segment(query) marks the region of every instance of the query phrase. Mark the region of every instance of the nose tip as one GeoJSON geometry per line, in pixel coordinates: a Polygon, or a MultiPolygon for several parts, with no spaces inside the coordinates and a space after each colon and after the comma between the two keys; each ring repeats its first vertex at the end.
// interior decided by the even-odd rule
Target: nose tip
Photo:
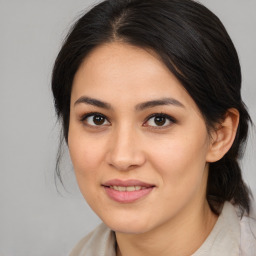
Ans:
{"type": "Polygon", "coordinates": [[[138,167],[144,164],[145,160],[145,156],[139,144],[138,140],[133,139],[128,137],[129,136],[123,137],[125,136],[119,136],[116,140],[112,140],[112,142],[107,158],[108,164],[118,170],[123,171],[127,171],[138,167]]]}
{"type": "Polygon", "coordinates": [[[124,171],[133,169],[140,166],[144,163],[145,159],[143,156],[144,155],[140,152],[134,152],[135,151],[134,149],[130,149],[129,151],[120,150],[119,148],[119,150],[115,150],[115,152],[112,151],[109,155],[108,161],[109,165],[117,169],[117,170],[124,171]],[[132,151],[133,150],[134,150],[133,152],[132,151]]]}
{"type": "Polygon", "coordinates": [[[110,163],[110,167],[111,166],[120,171],[126,171],[136,168],[137,165],[133,165],[129,164],[126,160],[119,160],[121,161],[117,161],[110,163]]]}

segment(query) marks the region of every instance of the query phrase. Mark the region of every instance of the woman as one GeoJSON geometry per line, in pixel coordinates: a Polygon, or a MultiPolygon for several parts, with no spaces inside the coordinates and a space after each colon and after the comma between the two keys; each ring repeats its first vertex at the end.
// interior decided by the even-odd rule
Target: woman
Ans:
{"type": "Polygon", "coordinates": [[[72,252],[71,256],[78,255],[141,255],[256,255],[255,220],[249,217],[250,211],[250,193],[242,178],[238,160],[241,155],[247,135],[250,117],[241,98],[241,73],[237,53],[225,29],[217,17],[202,5],[190,0],[108,0],[99,4],[79,19],[70,32],[56,60],[53,72],[52,86],[57,114],[62,121],[64,138],[68,146],[80,190],[87,202],[104,223],[79,242],[72,252]]]}

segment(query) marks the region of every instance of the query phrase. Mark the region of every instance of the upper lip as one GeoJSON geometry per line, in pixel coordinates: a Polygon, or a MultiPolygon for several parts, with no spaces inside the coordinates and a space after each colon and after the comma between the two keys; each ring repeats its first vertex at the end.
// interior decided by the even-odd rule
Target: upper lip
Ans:
{"type": "Polygon", "coordinates": [[[104,183],[103,186],[109,187],[112,186],[119,186],[126,187],[133,186],[150,187],[154,187],[155,185],[144,182],[143,182],[139,180],[132,179],[126,180],[112,179],[114,180],[110,180],[104,183]]]}

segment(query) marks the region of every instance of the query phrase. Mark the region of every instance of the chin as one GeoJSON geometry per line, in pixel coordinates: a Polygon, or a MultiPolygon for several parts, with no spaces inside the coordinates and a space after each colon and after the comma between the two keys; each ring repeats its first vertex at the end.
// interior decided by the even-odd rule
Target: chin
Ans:
{"type": "Polygon", "coordinates": [[[111,227],[110,226],[111,230],[112,230],[119,233],[130,234],[141,234],[146,233],[151,230],[149,229],[151,228],[139,227],[134,227],[122,225],[119,226],[111,227]]]}
{"type": "Polygon", "coordinates": [[[104,223],[112,230],[116,232],[130,234],[140,234],[145,233],[151,230],[152,227],[145,222],[145,218],[144,221],[140,221],[140,218],[135,219],[137,220],[127,218],[125,219],[116,219],[112,218],[111,220],[103,220],[104,223]]]}

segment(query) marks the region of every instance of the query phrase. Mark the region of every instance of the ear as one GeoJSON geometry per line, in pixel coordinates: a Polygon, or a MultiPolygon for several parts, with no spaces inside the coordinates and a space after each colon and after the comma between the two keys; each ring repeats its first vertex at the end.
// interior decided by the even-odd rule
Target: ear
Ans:
{"type": "Polygon", "coordinates": [[[234,141],[236,134],[239,122],[239,113],[237,109],[232,108],[227,111],[225,116],[223,120],[219,123],[217,124],[215,128],[211,133],[211,140],[209,150],[206,157],[206,161],[209,162],[215,162],[219,160],[228,152],[232,145],[234,141]]]}

